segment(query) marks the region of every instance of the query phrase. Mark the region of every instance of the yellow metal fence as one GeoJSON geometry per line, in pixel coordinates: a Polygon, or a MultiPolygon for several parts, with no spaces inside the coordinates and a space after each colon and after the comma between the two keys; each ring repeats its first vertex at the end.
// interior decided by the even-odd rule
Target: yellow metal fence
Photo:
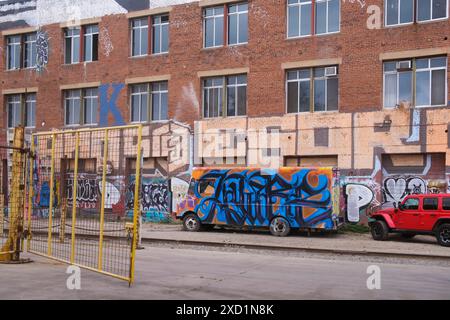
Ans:
{"type": "Polygon", "coordinates": [[[142,129],[140,125],[131,126],[39,133],[32,135],[31,146],[31,158],[28,166],[29,176],[28,208],[26,222],[28,232],[27,251],[112,276],[132,283],[134,279],[134,271],[139,205],[142,129]]]}

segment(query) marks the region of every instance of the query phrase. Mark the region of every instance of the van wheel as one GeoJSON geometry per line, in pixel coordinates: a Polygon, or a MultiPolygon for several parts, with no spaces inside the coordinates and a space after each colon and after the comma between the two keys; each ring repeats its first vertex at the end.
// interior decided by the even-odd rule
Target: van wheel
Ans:
{"type": "Polygon", "coordinates": [[[287,236],[290,232],[290,226],[288,222],[285,218],[281,217],[275,217],[271,222],[270,227],[270,231],[272,235],[282,237],[287,236]]]}
{"type": "Polygon", "coordinates": [[[384,241],[388,239],[388,236],[389,230],[385,221],[380,220],[374,221],[376,222],[371,223],[371,233],[374,240],[380,241],[384,241]]]}
{"type": "Polygon", "coordinates": [[[450,247],[450,224],[448,224],[447,223],[439,226],[436,233],[436,237],[438,242],[441,246],[450,247]]]}
{"type": "Polygon", "coordinates": [[[201,226],[201,222],[197,215],[193,214],[187,214],[183,219],[183,228],[185,231],[196,232],[200,230],[201,226]]]}

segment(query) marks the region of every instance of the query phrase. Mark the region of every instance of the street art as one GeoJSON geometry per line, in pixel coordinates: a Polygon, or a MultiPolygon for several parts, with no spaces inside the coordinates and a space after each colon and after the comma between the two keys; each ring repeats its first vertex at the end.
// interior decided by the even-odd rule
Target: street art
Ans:
{"type": "Polygon", "coordinates": [[[425,181],[418,177],[410,176],[412,177],[390,177],[384,180],[383,186],[383,190],[384,202],[392,204],[400,202],[408,195],[413,194],[423,194],[427,192],[427,187],[425,181]]]}
{"type": "MultiPolygon", "coordinates": [[[[81,176],[77,179],[77,195],[76,204],[78,208],[91,209],[95,208],[99,199],[99,194],[96,175],[91,177],[81,176]]],[[[73,177],[67,180],[66,197],[68,202],[71,206],[73,199],[73,177]]]]}
{"type": "Polygon", "coordinates": [[[103,53],[106,57],[109,57],[112,52],[114,48],[108,29],[106,27],[102,27],[100,30],[99,40],[100,42],[100,48],[102,49],[103,53]]]}
{"type": "Polygon", "coordinates": [[[37,32],[36,37],[36,70],[38,73],[42,73],[46,68],[48,64],[49,60],[49,38],[47,33],[46,32],[39,29],[37,32]]]}
{"type": "Polygon", "coordinates": [[[368,207],[374,198],[374,192],[368,187],[362,184],[350,183],[345,186],[346,201],[347,215],[347,219],[349,222],[356,223],[360,222],[360,215],[362,210],[368,207]]]}
{"type": "Polygon", "coordinates": [[[113,124],[115,126],[125,125],[125,122],[116,103],[120,91],[124,88],[125,84],[112,84],[113,91],[109,100],[108,99],[108,91],[110,87],[109,83],[104,85],[101,85],[99,89],[100,93],[100,119],[99,124],[102,128],[102,126],[108,126],[108,115],[110,111],[113,114],[115,121],[113,124]]]}
{"type": "Polygon", "coordinates": [[[289,222],[292,227],[333,228],[336,218],[333,214],[331,189],[333,173],[330,168],[307,169],[283,168],[279,170],[263,169],[235,170],[210,170],[205,172],[199,177],[194,177],[195,181],[193,194],[196,199],[195,211],[201,220],[208,223],[225,224],[240,226],[248,225],[253,226],[267,226],[274,216],[284,216],[289,222]]]}
{"type": "MultiPolygon", "coordinates": [[[[42,208],[49,208],[50,204],[50,185],[48,181],[44,181],[41,185],[40,190],[39,197],[37,201],[39,207],[42,208]]],[[[56,207],[59,203],[59,196],[58,198],[59,192],[59,182],[56,181],[53,188],[53,207],[56,207]]]]}
{"type": "MultiPolygon", "coordinates": [[[[167,183],[167,180],[161,177],[150,176],[143,176],[141,180],[140,204],[142,216],[144,222],[167,222],[169,218],[169,191],[167,183]]],[[[132,175],[126,191],[126,207],[129,216],[131,214],[134,207],[135,175],[132,175]]]]}

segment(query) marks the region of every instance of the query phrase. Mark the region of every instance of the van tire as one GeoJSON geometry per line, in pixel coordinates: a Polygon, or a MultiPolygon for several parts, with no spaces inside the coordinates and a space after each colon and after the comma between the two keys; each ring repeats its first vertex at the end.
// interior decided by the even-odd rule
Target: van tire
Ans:
{"type": "Polygon", "coordinates": [[[380,241],[384,241],[388,239],[389,230],[387,225],[385,221],[381,220],[377,220],[377,221],[371,223],[370,227],[371,229],[371,233],[374,240],[380,241]]]}
{"type": "Polygon", "coordinates": [[[280,237],[284,237],[287,236],[290,232],[290,228],[291,230],[289,223],[285,218],[281,217],[276,217],[271,221],[270,226],[270,231],[272,235],[280,237]]]}
{"type": "Polygon", "coordinates": [[[441,246],[450,247],[450,224],[448,223],[443,223],[445,224],[441,224],[437,229],[436,233],[436,237],[438,242],[441,246]]]}
{"type": "Polygon", "coordinates": [[[183,217],[183,230],[186,231],[192,232],[196,232],[200,231],[201,227],[201,222],[197,215],[193,214],[188,214],[183,217]]]}

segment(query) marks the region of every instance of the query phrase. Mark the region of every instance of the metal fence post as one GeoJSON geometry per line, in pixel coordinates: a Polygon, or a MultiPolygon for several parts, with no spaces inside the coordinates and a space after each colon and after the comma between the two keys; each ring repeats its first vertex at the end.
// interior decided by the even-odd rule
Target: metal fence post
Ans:
{"type": "Polygon", "coordinates": [[[102,179],[101,194],[102,194],[100,211],[100,231],[99,242],[98,265],[98,270],[102,271],[103,249],[104,227],[104,213],[105,209],[106,191],[106,174],[107,170],[108,144],[108,140],[109,130],[105,128],[104,146],[102,175],[102,179]]]}
{"type": "Polygon", "coordinates": [[[75,261],[75,250],[76,232],[75,228],[76,224],[77,204],[77,200],[78,176],[78,165],[79,151],[79,147],[80,133],[78,132],[76,133],[75,150],[74,169],[72,197],[72,219],[71,242],[71,252],[70,261],[73,265],[75,261]]]}
{"type": "Polygon", "coordinates": [[[49,206],[48,219],[48,246],[47,253],[50,257],[52,254],[52,242],[53,220],[53,213],[54,191],[54,175],[55,167],[54,169],[55,163],[55,145],[56,135],[52,133],[52,141],[51,160],[51,164],[50,185],[49,206]]]}

